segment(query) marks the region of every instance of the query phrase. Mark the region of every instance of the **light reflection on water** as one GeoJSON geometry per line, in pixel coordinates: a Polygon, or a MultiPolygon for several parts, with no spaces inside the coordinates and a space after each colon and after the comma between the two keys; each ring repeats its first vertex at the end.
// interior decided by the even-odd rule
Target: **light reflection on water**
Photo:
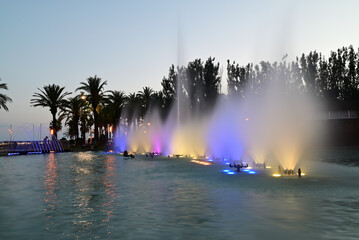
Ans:
{"type": "Polygon", "coordinates": [[[301,179],[295,178],[273,178],[263,170],[254,175],[250,175],[244,172],[231,176],[221,172],[227,165],[215,163],[212,167],[194,164],[185,159],[152,159],[138,156],[132,160],[124,160],[121,156],[84,152],[5,158],[0,158],[0,239],[185,239],[239,239],[357,239],[359,222],[359,173],[358,168],[350,168],[332,164],[324,163],[318,167],[317,176],[307,176],[301,179]]]}
{"type": "Polygon", "coordinates": [[[57,170],[57,159],[56,159],[54,154],[49,154],[47,159],[46,162],[46,170],[44,178],[45,178],[44,184],[46,189],[45,200],[46,205],[44,209],[48,221],[47,223],[46,230],[50,230],[50,226],[54,224],[53,217],[53,213],[55,209],[57,206],[57,199],[56,190],[58,186],[57,183],[57,179],[58,175],[57,170]]]}

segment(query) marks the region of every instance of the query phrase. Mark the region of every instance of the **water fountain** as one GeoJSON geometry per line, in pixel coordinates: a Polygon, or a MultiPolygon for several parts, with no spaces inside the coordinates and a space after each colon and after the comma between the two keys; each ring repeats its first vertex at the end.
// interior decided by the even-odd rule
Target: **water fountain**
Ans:
{"type": "Polygon", "coordinates": [[[261,95],[248,93],[245,98],[240,98],[224,96],[219,99],[213,111],[206,115],[192,117],[180,93],[166,121],[162,122],[157,111],[150,111],[144,118],[142,124],[136,127],[129,127],[117,142],[125,142],[122,146],[126,146],[129,151],[138,153],[153,152],[171,155],[194,157],[201,156],[211,156],[211,158],[232,161],[246,161],[251,167],[268,168],[272,165],[274,170],[278,167],[282,170],[280,174],[294,175],[303,163],[299,164],[305,151],[318,139],[319,133],[318,121],[314,118],[318,109],[314,100],[307,95],[299,94],[296,90],[291,91],[272,81],[261,95]]]}

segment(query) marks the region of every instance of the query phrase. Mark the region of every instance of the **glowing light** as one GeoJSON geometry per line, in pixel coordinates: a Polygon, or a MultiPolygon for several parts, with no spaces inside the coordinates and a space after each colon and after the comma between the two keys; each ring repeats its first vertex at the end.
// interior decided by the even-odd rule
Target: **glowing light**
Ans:
{"type": "Polygon", "coordinates": [[[271,176],[276,177],[281,177],[281,174],[274,174],[271,176]]]}
{"type": "Polygon", "coordinates": [[[224,164],[229,165],[231,164],[227,162],[227,163],[224,164]]]}
{"type": "Polygon", "coordinates": [[[247,172],[252,171],[248,169],[243,169],[242,171],[247,172]]]}
{"type": "Polygon", "coordinates": [[[191,160],[190,162],[196,163],[202,165],[209,166],[207,165],[212,165],[212,164],[207,162],[195,160],[191,160]]]}
{"type": "Polygon", "coordinates": [[[222,172],[226,173],[231,171],[229,170],[225,169],[227,170],[222,170],[222,172]]]}
{"type": "Polygon", "coordinates": [[[226,173],[229,175],[232,175],[236,173],[231,171],[226,173]]]}
{"type": "Polygon", "coordinates": [[[250,120],[248,119],[250,118],[245,118],[246,121],[250,120]]]}
{"type": "Polygon", "coordinates": [[[112,133],[113,129],[113,127],[111,125],[109,128],[109,132],[112,133]]]}
{"type": "Polygon", "coordinates": [[[151,123],[149,122],[146,124],[149,126],[151,126],[151,123]]]}
{"type": "Polygon", "coordinates": [[[8,153],[8,156],[17,155],[19,155],[19,153],[8,153]]]}
{"type": "Polygon", "coordinates": [[[51,128],[50,130],[50,134],[53,135],[54,135],[54,129],[51,128]]]}
{"type": "Polygon", "coordinates": [[[41,152],[28,152],[27,155],[36,154],[41,154],[43,152],[39,151],[41,152]]]}
{"type": "Polygon", "coordinates": [[[213,162],[213,159],[208,159],[208,161],[213,162]]]}
{"type": "Polygon", "coordinates": [[[254,171],[250,171],[247,173],[252,174],[256,174],[256,172],[254,171]]]}
{"type": "Polygon", "coordinates": [[[273,167],[269,166],[266,166],[267,169],[271,169],[273,167]]]}

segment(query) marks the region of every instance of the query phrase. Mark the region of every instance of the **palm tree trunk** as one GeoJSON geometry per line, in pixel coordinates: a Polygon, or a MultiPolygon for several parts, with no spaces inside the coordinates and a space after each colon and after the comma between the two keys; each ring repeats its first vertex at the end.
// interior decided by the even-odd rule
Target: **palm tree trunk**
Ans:
{"type": "Polygon", "coordinates": [[[95,142],[98,142],[99,137],[98,128],[98,115],[96,111],[96,108],[93,112],[94,116],[94,138],[95,142]]]}
{"type": "Polygon", "coordinates": [[[53,127],[54,135],[56,138],[57,140],[57,126],[56,113],[54,114],[52,114],[53,120],[52,119],[53,123],[52,121],[53,126],[51,127],[53,127]]]}
{"type": "Polygon", "coordinates": [[[75,125],[75,129],[76,141],[79,137],[79,126],[78,128],[79,122],[79,117],[76,117],[75,119],[76,127],[75,125]]]}

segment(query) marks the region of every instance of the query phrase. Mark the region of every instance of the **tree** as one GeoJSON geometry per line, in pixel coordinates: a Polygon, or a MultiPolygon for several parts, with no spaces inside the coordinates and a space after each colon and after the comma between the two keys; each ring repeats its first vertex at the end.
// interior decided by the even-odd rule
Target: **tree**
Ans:
{"type": "Polygon", "coordinates": [[[196,59],[193,61],[188,63],[187,68],[187,78],[185,78],[184,84],[185,90],[187,93],[190,102],[190,106],[192,110],[192,114],[193,112],[198,110],[201,105],[203,106],[204,98],[204,90],[203,69],[203,64],[201,60],[202,59],[196,59]]]}
{"type": "Polygon", "coordinates": [[[219,75],[219,63],[215,64],[213,63],[215,59],[210,57],[206,62],[204,66],[203,74],[204,82],[204,94],[205,104],[204,109],[209,109],[214,107],[216,101],[219,94],[220,85],[221,81],[221,77],[219,75]]]}
{"type": "Polygon", "coordinates": [[[68,92],[64,92],[64,88],[54,84],[51,85],[43,86],[43,90],[39,88],[37,89],[41,92],[33,94],[33,98],[30,100],[31,106],[36,107],[40,106],[41,107],[49,107],[52,115],[52,120],[51,124],[54,131],[54,135],[57,137],[57,132],[60,130],[58,126],[58,122],[56,116],[57,113],[59,108],[63,108],[65,106],[66,102],[65,97],[70,94],[72,93],[68,92]]]}
{"type": "Polygon", "coordinates": [[[140,114],[142,118],[142,120],[145,116],[147,112],[150,108],[154,91],[152,88],[148,87],[143,87],[143,90],[138,92],[137,97],[138,97],[141,109],[140,114]]]}
{"type": "Polygon", "coordinates": [[[127,97],[123,91],[109,91],[110,93],[106,99],[107,105],[111,111],[112,115],[112,119],[111,123],[113,126],[113,132],[116,133],[117,131],[117,127],[120,127],[120,121],[123,109],[125,105],[127,97]]]}
{"type": "Polygon", "coordinates": [[[76,137],[77,140],[79,137],[79,129],[78,127],[80,119],[86,105],[85,101],[83,99],[82,100],[80,95],[70,98],[65,102],[64,111],[67,116],[66,125],[70,127],[68,132],[70,137],[76,137]]]}
{"type": "Polygon", "coordinates": [[[140,102],[137,94],[135,93],[130,93],[127,98],[126,104],[127,120],[128,125],[131,125],[133,121],[133,120],[137,119],[137,112],[139,108],[140,102]]]}
{"type": "Polygon", "coordinates": [[[163,110],[161,116],[164,121],[167,117],[170,111],[170,109],[176,97],[177,76],[174,65],[172,65],[169,70],[168,78],[164,77],[163,78],[161,83],[162,87],[163,105],[163,110]]]}
{"type": "Polygon", "coordinates": [[[85,143],[85,134],[89,131],[91,127],[94,123],[93,117],[91,116],[91,112],[89,108],[87,107],[85,107],[83,112],[82,113],[80,117],[80,130],[81,134],[82,142],[85,143]]]}
{"type": "Polygon", "coordinates": [[[98,125],[98,107],[103,101],[105,94],[104,90],[104,86],[107,85],[107,81],[101,82],[101,78],[100,78],[95,75],[94,77],[89,77],[86,82],[82,82],[80,83],[82,86],[76,89],[76,91],[81,90],[85,91],[87,93],[86,96],[86,101],[88,101],[92,107],[95,128],[94,126],[94,138],[95,142],[98,142],[99,138],[98,125]]]}
{"type": "MultiPolygon", "coordinates": [[[[7,102],[12,102],[12,99],[6,95],[0,93],[0,109],[2,108],[6,111],[8,111],[7,102]]],[[[7,89],[7,84],[5,83],[1,83],[0,85],[0,89],[4,89],[7,90],[8,88],[7,89]]],[[[1,78],[0,80],[1,82],[1,78]]]]}

